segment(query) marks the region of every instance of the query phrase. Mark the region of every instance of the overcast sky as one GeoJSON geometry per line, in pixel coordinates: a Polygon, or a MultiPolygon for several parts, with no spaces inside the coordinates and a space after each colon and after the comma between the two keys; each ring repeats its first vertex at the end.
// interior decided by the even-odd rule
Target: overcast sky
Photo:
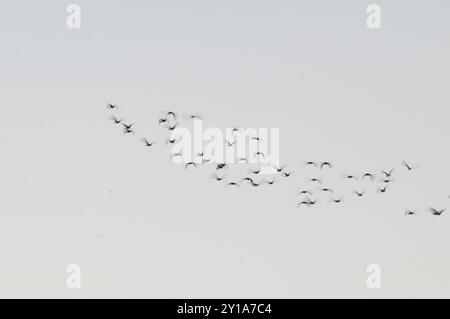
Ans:
{"type": "MultiPolygon", "coordinates": [[[[4,297],[275,298],[326,297],[450,297],[449,215],[431,216],[427,207],[450,208],[449,136],[450,30],[450,2],[442,1],[315,1],[311,0],[143,1],[81,0],[81,29],[69,29],[66,24],[68,1],[33,1],[3,1],[0,13],[1,68],[0,185],[0,297],[4,297]],[[280,136],[280,159],[294,175],[273,187],[228,189],[210,179],[212,167],[187,170],[171,163],[157,119],[161,111],[202,114],[205,127],[279,128],[280,136]],[[315,188],[304,181],[308,177],[321,177],[347,200],[340,205],[329,205],[324,198],[315,208],[296,208],[300,188],[315,188]],[[378,172],[396,168],[389,192],[377,195],[374,185],[362,184],[348,185],[341,177],[341,173],[378,172]],[[82,289],[68,289],[66,266],[78,263],[82,272],[82,289]],[[367,29],[367,6],[373,2],[381,5],[381,29],[367,29]],[[107,118],[113,113],[136,125],[136,136],[126,136],[107,118]],[[381,289],[367,289],[367,265],[376,263],[381,269],[381,289]],[[331,161],[335,167],[328,174],[303,167],[303,161],[331,161]],[[153,149],[146,149],[138,139],[143,136],[161,141],[153,149]],[[400,164],[403,159],[421,168],[409,173],[400,164]],[[356,200],[352,189],[368,189],[367,197],[356,200]],[[120,105],[116,112],[106,111],[107,102],[120,105]],[[417,210],[417,217],[404,217],[405,209],[417,210]]],[[[229,178],[241,176],[243,168],[232,168],[229,178]]]]}

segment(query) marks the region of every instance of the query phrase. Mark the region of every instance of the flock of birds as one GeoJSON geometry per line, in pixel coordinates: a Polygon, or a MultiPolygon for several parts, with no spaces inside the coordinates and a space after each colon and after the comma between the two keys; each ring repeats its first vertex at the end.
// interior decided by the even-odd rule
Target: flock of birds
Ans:
{"type": "MultiPolygon", "coordinates": [[[[200,164],[214,164],[215,170],[210,177],[216,181],[224,183],[224,187],[240,187],[246,185],[256,188],[281,182],[281,180],[289,178],[293,175],[293,171],[286,170],[287,165],[283,165],[279,167],[274,167],[276,173],[270,178],[262,177],[262,168],[248,168],[248,174],[240,179],[232,180],[227,179],[227,174],[230,164],[224,163],[211,163],[210,159],[206,158],[204,153],[196,153],[201,161],[191,161],[184,164],[185,169],[195,168],[200,164]]],[[[297,207],[311,207],[317,205],[324,197],[320,195],[326,195],[328,198],[327,202],[331,204],[338,204],[343,203],[345,199],[343,195],[338,195],[336,191],[327,186],[323,178],[317,177],[308,177],[306,180],[306,187],[302,187],[296,194],[299,198],[297,203],[297,207]]],[[[359,175],[341,173],[341,178],[346,181],[363,182],[373,184],[377,194],[384,194],[388,191],[393,180],[394,173],[398,168],[393,168],[389,170],[382,170],[377,174],[373,172],[365,172],[359,175]]],[[[184,117],[188,119],[201,119],[201,116],[197,115],[176,114],[174,111],[167,111],[158,120],[160,127],[170,132],[174,131],[179,125],[179,118],[184,117]]],[[[333,164],[328,161],[319,162],[313,161],[307,161],[302,164],[314,171],[327,172],[331,172],[334,168],[333,164]]],[[[125,135],[130,134],[135,135],[134,124],[132,123],[126,124],[123,119],[111,114],[110,119],[114,124],[121,127],[125,135]]],[[[355,188],[352,192],[352,196],[357,199],[365,197],[368,193],[368,189],[359,189],[355,188]]],[[[154,146],[159,141],[151,140],[143,136],[140,140],[144,146],[150,148],[154,146]]],[[[405,161],[400,164],[404,170],[411,173],[419,168],[405,161]]],[[[429,207],[428,212],[435,216],[441,216],[446,210],[446,208],[438,209],[434,207],[429,207]]],[[[179,140],[168,137],[165,141],[166,146],[176,143],[179,140]]],[[[408,209],[403,213],[407,216],[412,216],[417,215],[417,211],[408,209]]],[[[225,147],[234,147],[236,140],[230,141],[224,139],[225,147]]],[[[118,110],[118,105],[108,104],[107,109],[113,111],[118,110]]],[[[171,159],[178,156],[184,156],[181,152],[170,154],[171,159]]],[[[248,158],[239,158],[238,163],[248,163],[248,158]]],[[[238,134],[242,128],[234,127],[232,130],[234,134],[238,134]]],[[[262,139],[256,135],[250,138],[258,142],[262,139]]],[[[266,156],[262,152],[258,151],[253,156],[266,156]]]]}

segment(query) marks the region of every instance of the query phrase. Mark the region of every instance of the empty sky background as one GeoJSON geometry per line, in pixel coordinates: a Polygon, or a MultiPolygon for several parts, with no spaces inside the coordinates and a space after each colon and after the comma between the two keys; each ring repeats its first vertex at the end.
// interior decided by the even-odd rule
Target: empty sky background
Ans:
{"type": "MultiPolygon", "coordinates": [[[[450,78],[450,3],[446,1],[287,1],[205,1],[80,1],[82,28],[74,31],[66,27],[68,1],[2,1],[0,11],[0,110],[0,297],[71,297],[205,298],[398,297],[450,297],[450,220],[447,212],[438,218],[425,211],[430,206],[450,208],[449,132],[450,78]],[[203,114],[205,127],[275,127],[280,129],[280,158],[295,174],[285,183],[259,189],[228,190],[210,179],[211,167],[188,171],[171,163],[162,142],[150,151],[137,141],[140,136],[163,139],[156,120],[161,110],[203,114]],[[367,198],[357,201],[350,195],[340,207],[324,203],[310,209],[297,209],[296,191],[305,185],[305,177],[318,174],[301,166],[303,160],[333,161],[336,172],[359,173],[397,167],[390,192],[379,196],[372,190],[367,198]],[[136,124],[137,136],[125,136],[108,119],[107,102],[120,105],[116,114],[136,124]],[[370,31],[366,26],[366,7],[373,2],[382,7],[382,29],[370,31]],[[82,267],[82,289],[66,288],[66,266],[75,263],[82,267]],[[375,263],[382,268],[382,288],[366,288],[366,266],[375,263]],[[404,159],[421,168],[409,175],[399,164],[404,159]],[[405,208],[418,210],[418,216],[410,218],[403,216],[405,208]]],[[[342,190],[345,183],[336,179],[335,189],[342,190]]]]}

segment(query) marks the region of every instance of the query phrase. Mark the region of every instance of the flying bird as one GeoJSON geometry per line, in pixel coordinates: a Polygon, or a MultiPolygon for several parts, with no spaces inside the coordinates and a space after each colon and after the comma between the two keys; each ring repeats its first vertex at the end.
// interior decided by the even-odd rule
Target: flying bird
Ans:
{"type": "Polygon", "coordinates": [[[176,130],[175,129],[178,125],[178,123],[176,123],[172,125],[168,125],[166,128],[170,131],[176,130]]]}
{"type": "Polygon", "coordinates": [[[217,181],[221,181],[224,180],[225,176],[226,175],[220,176],[216,175],[218,174],[213,174],[212,177],[213,178],[217,181]]]}
{"type": "Polygon", "coordinates": [[[109,118],[116,124],[118,124],[122,123],[122,120],[118,119],[113,115],[109,118]]]}
{"type": "Polygon", "coordinates": [[[223,169],[227,167],[227,164],[225,163],[218,163],[216,166],[216,170],[218,170],[223,169]]]}
{"type": "Polygon", "coordinates": [[[406,167],[408,171],[412,171],[412,170],[417,168],[418,167],[414,167],[410,165],[405,161],[404,162],[403,160],[402,165],[406,167]]]}
{"type": "Polygon", "coordinates": [[[226,184],[226,187],[231,186],[239,187],[240,185],[236,182],[230,182],[226,184]]]}
{"type": "Polygon", "coordinates": [[[155,142],[149,142],[145,137],[140,140],[145,144],[146,147],[150,147],[154,145],[155,144],[157,143],[155,142]]]}
{"type": "Polygon", "coordinates": [[[174,120],[176,120],[177,117],[175,113],[171,111],[167,112],[166,112],[165,116],[160,118],[159,118],[158,122],[160,123],[158,124],[167,123],[169,122],[169,117],[170,117],[174,120]]]}
{"type": "Polygon", "coordinates": [[[286,164],[283,165],[279,167],[274,166],[272,167],[276,169],[275,170],[279,173],[281,173],[284,169],[286,166],[286,164]]]}
{"type": "Polygon", "coordinates": [[[429,211],[433,214],[431,215],[440,216],[444,211],[445,213],[446,209],[437,210],[437,209],[431,207],[430,209],[429,207],[429,211]]]}
{"type": "Polygon", "coordinates": [[[210,159],[202,157],[202,164],[210,163],[212,161],[210,159]]]}
{"type": "Polygon", "coordinates": [[[254,157],[261,156],[264,158],[265,157],[264,153],[258,151],[258,153],[257,151],[254,155],[254,157]]]}
{"type": "Polygon", "coordinates": [[[361,180],[363,180],[367,177],[371,180],[373,181],[374,179],[374,175],[370,173],[365,173],[361,178],[361,180]]]}
{"type": "Polygon", "coordinates": [[[270,180],[263,178],[265,179],[262,179],[261,183],[268,184],[268,185],[272,185],[278,181],[275,179],[270,180]]]}
{"type": "Polygon", "coordinates": [[[173,144],[178,141],[175,139],[167,139],[165,142],[166,146],[168,144],[173,144]]]}
{"type": "Polygon", "coordinates": [[[166,120],[167,118],[168,120],[169,116],[173,118],[173,120],[176,120],[177,116],[173,111],[168,111],[165,116],[166,120]]]}
{"type": "Polygon", "coordinates": [[[364,191],[360,192],[358,191],[354,191],[354,192],[358,197],[362,197],[365,193],[364,191]]]}
{"type": "Polygon", "coordinates": [[[379,187],[378,186],[377,192],[380,193],[385,193],[387,189],[388,185],[384,186],[383,188],[379,187]]]}
{"type": "Polygon", "coordinates": [[[355,175],[349,174],[344,173],[344,178],[347,179],[352,179],[356,180],[357,178],[355,175]]]}
{"type": "Polygon", "coordinates": [[[133,124],[126,124],[122,123],[123,126],[125,130],[131,130],[133,125],[135,124],[131,123],[133,124]]]}
{"type": "Polygon", "coordinates": [[[335,203],[339,203],[343,202],[343,198],[341,197],[339,198],[331,198],[332,202],[335,203]]]}
{"type": "Polygon", "coordinates": [[[255,170],[249,169],[249,173],[250,171],[251,173],[256,175],[260,173],[261,172],[261,168],[255,170]]]}
{"type": "Polygon", "coordinates": [[[109,104],[107,104],[107,109],[116,109],[119,107],[117,105],[109,104]]]}
{"type": "Polygon", "coordinates": [[[305,164],[305,166],[312,166],[317,167],[317,164],[315,162],[311,161],[307,161],[305,164]]]}
{"type": "Polygon", "coordinates": [[[229,141],[225,139],[225,141],[228,147],[229,146],[230,147],[236,144],[236,140],[232,142],[229,142],[229,141]]]}
{"type": "Polygon", "coordinates": [[[329,162],[323,162],[320,164],[320,168],[323,169],[324,167],[328,167],[330,169],[332,168],[332,164],[329,162]]]}
{"type": "Polygon", "coordinates": [[[303,205],[305,205],[309,207],[310,207],[311,204],[310,203],[308,200],[305,200],[297,204],[297,208],[298,208],[303,205]]]}
{"type": "Polygon", "coordinates": [[[387,178],[391,177],[392,173],[393,173],[394,169],[390,170],[389,172],[383,171],[382,172],[385,176],[387,178]]]}
{"type": "Polygon", "coordinates": [[[406,210],[405,212],[405,216],[409,216],[416,215],[416,213],[414,211],[410,210],[406,210]]]}
{"type": "Polygon", "coordinates": [[[197,164],[194,162],[189,162],[185,164],[185,169],[186,169],[190,166],[197,167],[197,164]]]}
{"type": "Polygon", "coordinates": [[[241,182],[241,183],[245,181],[249,181],[252,185],[254,183],[253,179],[249,177],[246,177],[242,179],[241,182]]]}

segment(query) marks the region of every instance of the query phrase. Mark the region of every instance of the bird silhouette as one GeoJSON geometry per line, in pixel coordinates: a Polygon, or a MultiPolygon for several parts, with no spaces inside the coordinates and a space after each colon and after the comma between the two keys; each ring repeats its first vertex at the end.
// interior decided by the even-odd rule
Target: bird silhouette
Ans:
{"type": "Polygon", "coordinates": [[[416,215],[416,213],[414,211],[410,210],[406,210],[405,212],[405,216],[409,216],[416,215]]]}
{"type": "MultiPolygon", "coordinates": [[[[279,177],[289,177],[294,173],[285,171],[286,164],[279,166],[272,166],[276,171],[276,173],[281,173],[274,178],[270,179],[263,178],[256,181],[256,175],[263,174],[262,168],[249,168],[250,175],[239,180],[231,181],[226,180],[225,176],[228,171],[223,171],[224,175],[219,171],[223,169],[228,169],[228,164],[224,163],[216,163],[215,169],[210,177],[219,182],[223,182],[226,188],[230,186],[240,187],[244,182],[248,182],[252,187],[256,187],[267,184],[272,185],[277,182],[281,182],[279,177]]],[[[297,207],[305,205],[309,207],[316,204],[322,198],[317,196],[316,191],[330,194],[328,201],[337,204],[343,202],[343,197],[336,197],[334,191],[330,188],[326,187],[322,187],[322,179],[316,178],[310,178],[306,181],[318,183],[317,188],[312,191],[306,190],[301,190],[298,195],[306,195],[304,199],[298,203],[297,207]],[[312,200],[313,192],[317,199],[312,200]]],[[[381,174],[374,174],[367,172],[362,175],[354,175],[342,173],[346,179],[351,179],[364,181],[367,177],[372,181],[376,180],[379,184],[375,185],[377,193],[385,193],[390,186],[388,186],[392,181],[393,172],[398,168],[395,168],[388,171],[381,170],[381,174]]],[[[171,111],[167,111],[163,116],[159,118],[159,123],[164,125],[160,127],[173,131],[182,123],[180,119],[178,123],[177,118],[185,120],[189,117],[191,119],[202,119],[201,115],[185,114],[178,115],[171,111]]],[[[124,123],[124,119],[111,115],[109,118],[116,124],[123,128],[123,134],[134,134],[134,124],[128,124],[124,123]]],[[[196,160],[183,164],[186,170],[192,166],[195,168],[202,164],[209,163],[211,159],[204,159],[204,152],[200,152],[195,155],[196,160]]],[[[328,161],[305,161],[303,165],[323,169],[328,168],[329,170],[334,169],[334,165],[328,161]]],[[[159,141],[151,141],[144,137],[140,139],[147,148],[153,146],[159,141]]],[[[228,140],[224,137],[225,146],[231,147],[237,144],[236,133],[233,140],[228,140]]],[[[447,209],[438,210],[434,208],[428,208],[433,215],[442,215],[447,209]]],[[[402,160],[401,164],[409,171],[417,168],[402,160]]],[[[363,191],[353,191],[357,197],[362,197],[367,193],[367,189],[363,191]]],[[[259,142],[264,138],[257,135],[248,137],[252,140],[259,142]]],[[[165,144],[173,144],[181,139],[166,139],[165,144]]],[[[266,155],[258,150],[253,156],[256,157],[260,156],[264,158],[266,155]]],[[[404,215],[416,215],[415,211],[407,210],[404,215]]],[[[238,127],[234,127],[231,132],[235,133],[240,132],[242,129],[238,127]]],[[[242,162],[249,163],[249,159],[242,157],[237,162],[242,162]]],[[[178,156],[183,156],[182,152],[171,154],[171,158],[178,156]]],[[[107,109],[115,109],[118,105],[108,104],[107,109]]],[[[360,187],[355,186],[356,190],[360,187]]]]}
{"type": "Polygon", "coordinates": [[[332,168],[332,164],[329,162],[323,162],[320,164],[320,168],[323,169],[324,167],[328,167],[330,169],[332,168]]]}
{"type": "Polygon", "coordinates": [[[344,173],[344,178],[347,179],[351,179],[356,180],[357,178],[355,175],[344,173]]]}
{"type": "Polygon", "coordinates": [[[239,187],[240,185],[236,182],[230,182],[226,184],[226,187],[231,186],[239,187]]]}
{"type": "Polygon", "coordinates": [[[438,210],[432,207],[430,207],[429,210],[432,214],[432,215],[439,216],[444,212],[447,210],[445,209],[438,210]]]}
{"type": "Polygon", "coordinates": [[[177,119],[177,115],[172,111],[168,111],[165,115],[165,118],[168,119],[170,117],[172,117],[173,120],[176,120],[177,119]]]}
{"type": "Polygon", "coordinates": [[[223,169],[227,167],[227,164],[225,163],[218,163],[216,166],[216,170],[218,170],[223,169]]]}
{"type": "Polygon", "coordinates": [[[258,183],[254,181],[252,181],[251,184],[253,187],[257,187],[261,185],[263,184],[260,182],[258,183]]]}
{"type": "Polygon", "coordinates": [[[165,142],[166,146],[168,144],[173,144],[179,140],[176,139],[167,139],[165,142]]]}
{"type": "Polygon", "coordinates": [[[261,183],[265,184],[272,185],[278,181],[275,179],[270,180],[263,178],[265,179],[262,179],[261,183]]]}
{"type": "Polygon", "coordinates": [[[358,195],[356,196],[360,197],[364,196],[365,192],[366,191],[360,191],[362,192],[358,191],[355,191],[357,190],[353,191],[355,195],[358,195]]]}
{"type": "Polygon", "coordinates": [[[133,125],[135,124],[131,123],[133,124],[126,124],[122,123],[123,126],[125,130],[131,130],[133,125]]]}
{"type": "Polygon", "coordinates": [[[249,181],[252,185],[253,183],[254,182],[252,178],[248,177],[246,177],[242,179],[241,182],[241,183],[245,181],[249,181]]]}
{"type": "Polygon", "coordinates": [[[189,166],[193,166],[194,168],[198,166],[197,165],[195,162],[189,162],[185,164],[185,168],[186,170],[189,166]]]}
{"type": "Polygon", "coordinates": [[[110,115],[110,119],[116,124],[118,124],[122,123],[122,120],[121,119],[117,119],[113,114],[111,117],[110,115]]]}
{"type": "Polygon", "coordinates": [[[312,166],[317,167],[317,163],[316,163],[312,161],[307,161],[305,164],[305,166],[312,166]]]}
{"type": "Polygon", "coordinates": [[[392,170],[391,170],[388,172],[382,170],[382,172],[385,176],[387,178],[391,177],[394,170],[393,168],[392,170]]]}
{"type": "Polygon", "coordinates": [[[332,202],[338,204],[336,203],[340,203],[343,202],[343,198],[341,197],[339,198],[331,198],[332,202]]]}
{"type": "Polygon", "coordinates": [[[309,207],[310,207],[310,204],[308,200],[304,200],[297,204],[297,208],[302,207],[300,206],[305,205],[309,207]]]}
{"type": "Polygon", "coordinates": [[[161,124],[165,123],[169,123],[170,119],[175,120],[177,119],[177,115],[174,112],[170,111],[168,112],[166,112],[164,116],[159,118],[158,123],[161,124]]]}
{"type": "Polygon", "coordinates": [[[117,105],[109,104],[107,104],[107,109],[116,109],[119,107],[117,105]]]}
{"type": "Polygon", "coordinates": [[[403,160],[402,165],[405,166],[408,171],[412,171],[413,170],[417,168],[410,165],[405,161],[404,162],[403,160]]]}
{"type": "Polygon", "coordinates": [[[388,185],[383,186],[385,187],[378,187],[377,192],[380,193],[385,193],[388,187],[388,185]]]}
{"type": "Polygon", "coordinates": [[[226,145],[230,147],[231,147],[236,144],[236,140],[232,141],[234,142],[229,142],[229,141],[225,139],[226,145]]]}
{"type": "Polygon", "coordinates": [[[206,164],[211,162],[211,160],[207,158],[202,157],[202,164],[206,164]]]}
{"type": "Polygon", "coordinates": [[[272,167],[276,170],[276,172],[281,173],[284,169],[286,166],[286,164],[283,165],[279,167],[275,166],[272,167]]]}
{"type": "Polygon", "coordinates": [[[258,153],[257,151],[254,155],[254,157],[261,156],[264,158],[265,157],[264,153],[258,151],[258,153]]]}
{"type": "Polygon", "coordinates": [[[176,123],[172,125],[168,125],[166,128],[170,131],[173,131],[174,130],[178,127],[178,123],[176,123]]]}
{"type": "Polygon", "coordinates": [[[374,175],[370,173],[365,173],[361,178],[361,180],[363,180],[368,177],[372,182],[374,179],[374,175]]]}
{"type": "Polygon", "coordinates": [[[146,147],[150,147],[154,145],[155,144],[157,143],[155,142],[149,142],[145,137],[140,140],[145,144],[146,147]]]}
{"type": "Polygon", "coordinates": [[[250,171],[251,173],[256,175],[260,173],[261,172],[261,168],[259,168],[255,170],[249,169],[249,173],[250,171]]]}
{"type": "Polygon", "coordinates": [[[221,181],[224,180],[225,176],[226,175],[220,176],[216,175],[218,174],[213,174],[211,177],[217,181],[221,181]]]}

